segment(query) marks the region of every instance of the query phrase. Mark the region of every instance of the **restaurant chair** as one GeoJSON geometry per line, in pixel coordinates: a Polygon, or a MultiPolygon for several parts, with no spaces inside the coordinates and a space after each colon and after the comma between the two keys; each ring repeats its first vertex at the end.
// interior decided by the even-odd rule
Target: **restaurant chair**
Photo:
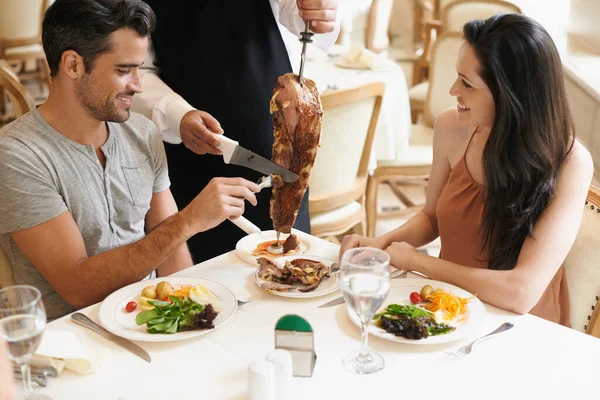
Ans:
{"type": "MultiPolygon", "coordinates": [[[[413,85],[409,90],[409,98],[413,123],[417,122],[419,115],[423,112],[425,99],[428,91],[429,83],[427,79],[432,58],[433,47],[437,38],[443,33],[458,32],[462,35],[462,30],[465,23],[477,19],[486,19],[496,14],[513,13],[521,13],[520,7],[510,2],[502,0],[456,0],[450,1],[436,0],[438,8],[434,12],[434,17],[439,14],[439,19],[433,19],[425,23],[425,35],[422,55],[415,61],[413,69],[413,85]]],[[[448,64],[449,69],[454,69],[455,60],[448,64]]]]}
{"type": "Polygon", "coordinates": [[[366,228],[365,195],[367,182],[369,162],[375,133],[386,84],[379,82],[373,82],[358,87],[321,93],[323,116],[321,142],[309,180],[309,205],[311,232],[314,236],[332,239],[351,230],[364,235],[366,228]]]}
{"type": "Polygon", "coordinates": [[[413,203],[400,187],[399,183],[415,183],[423,186],[427,185],[433,157],[433,125],[435,117],[448,108],[456,106],[456,99],[448,94],[456,76],[455,71],[447,66],[450,61],[454,63],[460,46],[462,42],[462,36],[457,33],[443,34],[434,46],[432,64],[431,83],[426,98],[423,122],[411,125],[408,149],[398,149],[394,160],[377,161],[377,167],[370,173],[367,190],[367,236],[373,237],[379,215],[377,208],[377,194],[380,183],[389,183],[393,192],[408,208],[405,212],[411,211],[423,205],[413,203]]]}
{"type": "Polygon", "coordinates": [[[27,113],[35,107],[33,100],[10,67],[7,61],[0,59],[0,92],[5,92],[8,96],[13,109],[14,117],[17,118],[27,113]]]}
{"type": "Polygon", "coordinates": [[[600,229],[600,190],[596,187],[590,186],[580,227],[573,245],[564,262],[570,299],[570,322],[572,328],[591,335],[600,338],[600,237],[598,233],[600,229]]]}
{"type": "MultiPolygon", "coordinates": [[[[19,61],[24,65],[29,61],[36,62],[37,70],[32,76],[49,87],[51,79],[49,70],[41,40],[42,24],[45,11],[49,5],[50,0],[1,0],[0,5],[0,58],[9,61],[19,61]]],[[[3,94],[0,90],[0,112],[5,112],[5,99],[3,94]]]]}

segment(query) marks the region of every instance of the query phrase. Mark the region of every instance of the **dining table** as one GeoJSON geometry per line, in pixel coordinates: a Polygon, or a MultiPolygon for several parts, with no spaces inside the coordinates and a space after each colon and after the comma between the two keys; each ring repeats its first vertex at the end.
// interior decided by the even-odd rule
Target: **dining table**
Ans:
{"type": "Polygon", "coordinates": [[[342,48],[336,47],[328,53],[322,52],[315,48],[308,54],[305,69],[305,76],[314,81],[320,93],[324,93],[329,91],[347,89],[374,82],[381,82],[385,84],[385,91],[382,102],[374,140],[370,168],[376,167],[376,161],[394,160],[400,154],[408,149],[411,129],[411,116],[407,82],[403,69],[393,60],[380,55],[377,68],[369,68],[365,66],[354,66],[344,60],[347,54],[342,48]]]}
{"type": "MultiPolygon", "coordinates": [[[[254,361],[264,359],[274,348],[274,327],[283,315],[294,314],[303,317],[312,327],[317,358],[312,377],[294,377],[291,382],[291,399],[494,399],[551,399],[596,398],[597,361],[600,357],[600,340],[575,330],[529,315],[518,315],[485,303],[485,317],[471,334],[457,341],[443,344],[399,343],[372,336],[368,337],[370,348],[384,356],[385,366],[381,371],[367,375],[355,375],[346,371],[342,361],[345,356],[360,348],[360,329],[352,323],[345,305],[322,308],[318,306],[341,295],[339,290],[317,298],[286,298],[274,295],[257,286],[254,279],[255,267],[241,261],[234,250],[179,272],[176,276],[199,278],[215,281],[229,288],[239,300],[249,302],[239,307],[226,323],[203,335],[179,341],[159,342],[136,341],[153,359],[149,363],[97,334],[74,323],[69,315],[48,323],[46,330],[71,331],[78,341],[95,352],[102,362],[95,372],[83,375],[64,370],[57,378],[51,378],[46,388],[36,387],[35,391],[54,399],[101,400],[191,399],[240,400],[248,398],[248,365],[254,361]],[[494,330],[505,322],[511,322],[515,327],[474,347],[471,355],[458,359],[446,353],[494,330]]],[[[302,240],[311,240],[310,254],[337,261],[339,245],[297,231],[302,240]]],[[[98,323],[99,303],[79,311],[98,323]]],[[[423,278],[409,272],[407,279],[423,278]]]]}

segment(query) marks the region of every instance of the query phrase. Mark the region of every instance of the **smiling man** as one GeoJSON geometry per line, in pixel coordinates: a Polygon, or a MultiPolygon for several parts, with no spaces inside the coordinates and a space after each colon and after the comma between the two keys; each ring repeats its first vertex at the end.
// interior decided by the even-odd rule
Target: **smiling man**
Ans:
{"type": "Polygon", "coordinates": [[[160,134],[150,120],[129,111],[133,97],[142,90],[138,73],[147,51],[148,38],[155,26],[155,15],[147,4],[139,0],[57,0],[46,13],[43,25],[43,43],[53,79],[48,101],[0,131],[0,243],[12,262],[17,283],[33,285],[41,289],[48,316],[52,319],[99,301],[114,290],[155,273],[165,276],[191,266],[192,261],[185,242],[190,236],[214,227],[226,219],[239,217],[244,212],[244,199],[256,205],[257,185],[241,178],[214,178],[187,207],[179,212],[171,194],[165,154],[160,134]]]}

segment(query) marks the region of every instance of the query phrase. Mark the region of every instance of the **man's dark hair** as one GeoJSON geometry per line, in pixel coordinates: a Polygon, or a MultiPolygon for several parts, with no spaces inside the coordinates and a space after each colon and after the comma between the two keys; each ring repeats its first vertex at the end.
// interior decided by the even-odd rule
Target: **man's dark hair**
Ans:
{"type": "Polygon", "coordinates": [[[92,71],[97,56],[111,51],[110,34],[120,29],[127,28],[134,29],[140,36],[147,37],[154,31],[156,19],[155,15],[150,6],[141,0],[56,0],[46,11],[42,29],[42,42],[52,76],[54,77],[58,71],[61,56],[65,51],[74,50],[83,58],[86,72],[92,71]]]}

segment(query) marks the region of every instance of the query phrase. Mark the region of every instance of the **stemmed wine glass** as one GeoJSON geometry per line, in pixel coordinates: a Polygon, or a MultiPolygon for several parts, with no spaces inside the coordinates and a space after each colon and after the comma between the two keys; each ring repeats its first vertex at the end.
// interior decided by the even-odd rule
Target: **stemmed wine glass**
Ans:
{"type": "Polygon", "coordinates": [[[29,362],[39,346],[46,323],[46,314],[39,290],[33,286],[23,285],[16,285],[0,289],[0,337],[8,343],[8,357],[20,366],[25,391],[24,395],[25,399],[46,399],[46,396],[34,394],[32,390],[29,362]]]}
{"type": "Polygon", "coordinates": [[[384,368],[384,358],[379,354],[368,349],[368,331],[371,320],[376,312],[382,305],[388,293],[390,285],[389,267],[390,257],[386,252],[375,248],[363,247],[348,250],[343,254],[341,262],[341,290],[348,308],[350,312],[354,312],[359,318],[361,322],[362,344],[360,350],[352,352],[344,360],[344,366],[348,371],[359,374],[367,374],[376,372],[384,368]]]}

